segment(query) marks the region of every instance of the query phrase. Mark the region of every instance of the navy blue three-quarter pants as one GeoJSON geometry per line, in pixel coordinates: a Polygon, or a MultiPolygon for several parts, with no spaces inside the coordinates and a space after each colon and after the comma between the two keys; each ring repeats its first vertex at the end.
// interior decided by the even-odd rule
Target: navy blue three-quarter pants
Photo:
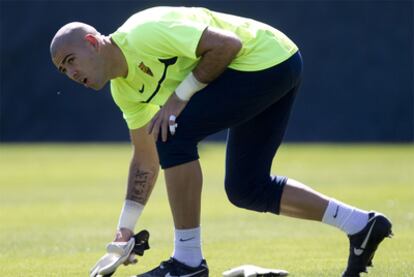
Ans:
{"type": "Polygon", "coordinates": [[[157,147],[161,165],[164,169],[199,159],[197,148],[198,143],[207,136],[229,127],[227,142],[225,187],[230,201],[237,206],[255,211],[279,213],[280,199],[287,177],[271,177],[270,172],[272,161],[283,138],[296,93],[301,82],[302,66],[301,54],[298,52],[282,63],[268,69],[254,72],[244,72],[228,69],[223,74],[204,89],[193,96],[186,107],[177,119],[178,127],[174,136],[168,136],[167,142],[157,141],[157,147]]]}

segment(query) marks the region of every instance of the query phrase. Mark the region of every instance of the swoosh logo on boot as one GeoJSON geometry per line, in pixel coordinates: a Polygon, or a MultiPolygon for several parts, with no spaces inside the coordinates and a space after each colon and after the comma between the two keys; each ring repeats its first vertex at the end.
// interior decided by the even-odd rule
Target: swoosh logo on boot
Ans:
{"type": "Polygon", "coordinates": [[[200,270],[196,272],[190,273],[190,274],[175,276],[177,275],[172,275],[169,273],[166,274],[165,277],[188,277],[195,276],[200,273],[206,270],[207,269],[204,269],[200,270]]]}
{"type": "Polygon", "coordinates": [[[354,246],[354,254],[358,256],[362,255],[364,251],[370,236],[372,232],[372,230],[376,222],[376,219],[375,219],[369,230],[367,235],[362,243],[360,248],[355,248],[354,246]]]}

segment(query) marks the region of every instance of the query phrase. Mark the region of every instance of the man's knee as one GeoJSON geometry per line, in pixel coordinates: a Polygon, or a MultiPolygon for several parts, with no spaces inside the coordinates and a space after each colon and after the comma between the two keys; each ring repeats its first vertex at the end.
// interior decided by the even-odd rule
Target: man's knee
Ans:
{"type": "Polygon", "coordinates": [[[228,199],[231,203],[237,207],[242,208],[247,208],[246,201],[247,203],[246,198],[247,198],[244,194],[240,189],[237,189],[237,185],[232,184],[233,180],[225,178],[225,188],[228,199]]]}
{"type": "Polygon", "coordinates": [[[279,215],[280,207],[280,202],[284,186],[285,186],[287,179],[286,177],[278,176],[273,177],[269,176],[269,178],[265,180],[258,180],[250,181],[240,178],[225,178],[225,189],[230,202],[237,207],[260,212],[271,212],[279,215]]]}
{"type": "Polygon", "coordinates": [[[230,202],[237,207],[251,210],[262,211],[260,207],[256,207],[255,203],[256,203],[260,195],[258,195],[253,191],[255,184],[247,180],[240,178],[225,178],[225,188],[227,196],[230,202]]]}

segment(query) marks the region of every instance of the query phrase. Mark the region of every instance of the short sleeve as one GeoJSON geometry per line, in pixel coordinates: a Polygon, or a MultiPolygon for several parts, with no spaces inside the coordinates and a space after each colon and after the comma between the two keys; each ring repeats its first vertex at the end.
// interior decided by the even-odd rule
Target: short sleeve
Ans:
{"type": "Polygon", "coordinates": [[[123,117],[125,120],[129,129],[131,130],[140,128],[146,125],[153,117],[159,109],[159,107],[155,105],[144,103],[137,103],[139,104],[124,105],[123,107],[119,106],[123,113],[123,117]]]}
{"type": "Polygon", "coordinates": [[[111,85],[111,93],[114,101],[123,113],[123,117],[125,120],[129,129],[131,130],[140,128],[146,125],[152,118],[156,114],[159,109],[160,108],[156,105],[134,101],[131,100],[121,94],[121,90],[117,88],[117,87],[112,80],[111,85]]]}
{"type": "Polygon", "coordinates": [[[196,50],[204,30],[208,27],[207,24],[188,20],[179,20],[175,21],[161,21],[151,22],[151,21],[141,25],[129,35],[132,43],[138,46],[140,50],[150,55],[171,57],[169,56],[180,56],[193,59],[197,59],[196,50]]]}

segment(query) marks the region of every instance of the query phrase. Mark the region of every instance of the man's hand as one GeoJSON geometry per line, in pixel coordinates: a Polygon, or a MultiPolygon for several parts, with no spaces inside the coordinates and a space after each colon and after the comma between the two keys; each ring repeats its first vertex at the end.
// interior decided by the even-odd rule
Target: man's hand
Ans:
{"type": "MultiPolygon", "coordinates": [[[[122,264],[132,263],[136,263],[135,254],[142,256],[145,250],[149,249],[149,243],[148,245],[149,235],[148,231],[144,230],[129,238],[128,242],[120,241],[116,241],[112,242],[107,245],[107,252],[95,265],[90,272],[90,277],[96,277],[101,276],[108,277],[112,275],[118,267],[122,264]]],[[[121,239],[123,235],[126,237],[128,232],[119,231],[117,235],[115,240],[121,239]]]]}
{"type": "Polygon", "coordinates": [[[185,107],[189,101],[184,101],[177,97],[177,96],[174,92],[169,98],[165,104],[158,112],[153,118],[148,126],[147,130],[149,134],[153,134],[154,138],[157,140],[160,132],[161,131],[162,140],[163,142],[167,141],[168,131],[173,135],[175,134],[175,130],[178,126],[176,122],[176,118],[178,117],[185,107]]]}
{"type": "Polygon", "coordinates": [[[114,242],[128,242],[133,235],[133,232],[130,230],[126,228],[119,228],[121,229],[117,230],[115,237],[114,242]]]}
{"type": "Polygon", "coordinates": [[[135,239],[131,238],[128,242],[112,242],[108,244],[106,249],[107,253],[102,257],[100,259],[91,270],[90,277],[95,277],[99,275],[104,275],[102,276],[111,275],[122,263],[126,262],[132,251],[134,247],[135,243],[135,239]]]}
{"type": "MultiPolygon", "coordinates": [[[[115,236],[114,242],[128,242],[131,238],[133,236],[133,232],[130,230],[126,228],[120,228],[117,232],[115,236]]],[[[138,263],[134,253],[131,253],[128,258],[123,264],[126,265],[138,263]]]]}

